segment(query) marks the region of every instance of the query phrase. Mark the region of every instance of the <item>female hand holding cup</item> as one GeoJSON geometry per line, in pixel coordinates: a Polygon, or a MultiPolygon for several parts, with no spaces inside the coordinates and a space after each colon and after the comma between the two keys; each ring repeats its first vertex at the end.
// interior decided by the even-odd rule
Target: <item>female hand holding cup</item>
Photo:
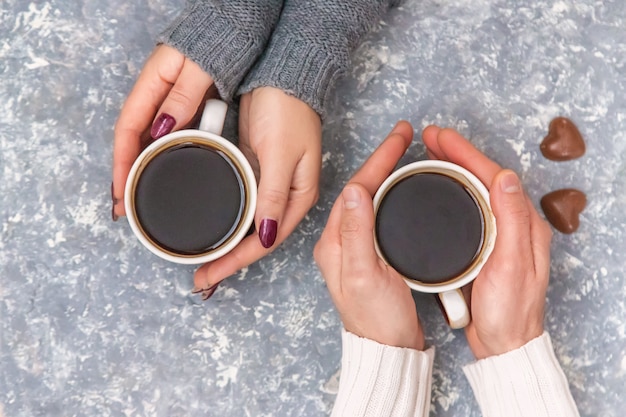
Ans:
{"type": "MultiPolygon", "coordinates": [[[[491,207],[496,219],[498,233],[493,251],[473,283],[470,305],[472,320],[465,329],[470,347],[477,358],[501,354],[517,348],[542,334],[545,297],[549,275],[549,251],[551,231],[546,222],[541,219],[524,192],[515,173],[503,169],[480,152],[454,130],[430,126],[423,131],[423,140],[430,158],[454,163],[473,173],[490,191],[491,207]]],[[[325,230],[316,248],[316,259],[327,282],[330,293],[341,315],[346,330],[383,344],[423,349],[423,333],[418,321],[409,288],[400,275],[379,258],[376,251],[373,232],[375,223],[371,197],[391,172],[410,143],[410,135],[405,133],[411,126],[402,121],[368,160],[348,184],[334,206],[325,230]],[[355,200],[355,190],[360,198],[355,200]]]]}
{"type": "MultiPolygon", "coordinates": [[[[321,165],[321,121],[316,112],[304,102],[273,87],[260,87],[241,97],[239,128],[239,147],[260,179],[254,217],[255,233],[247,237],[226,254],[198,268],[194,277],[195,290],[202,293],[204,300],[212,295],[219,282],[268,254],[287,238],[317,200],[321,165]]],[[[116,125],[111,191],[113,220],[126,214],[125,191],[130,170],[143,149],[155,140],[194,124],[206,98],[216,96],[215,81],[200,66],[172,47],[159,44],[147,61],[132,91],[125,102],[116,125]]]]}

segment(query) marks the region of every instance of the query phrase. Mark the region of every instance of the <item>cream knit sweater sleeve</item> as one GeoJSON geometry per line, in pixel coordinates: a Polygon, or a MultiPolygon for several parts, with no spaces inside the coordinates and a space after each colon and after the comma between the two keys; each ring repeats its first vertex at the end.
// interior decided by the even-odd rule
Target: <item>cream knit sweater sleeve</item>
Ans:
{"type": "Polygon", "coordinates": [[[432,379],[432,368],[434,357],[434,347],[423,352],[411,349],[386,346],[371,340],[362,338],[343,330],[342,335],[342,367],[338,393],[332,414],[333,417],[427,417],[430,407],[430,398],[432,379]]]}
{"type": "MultiPolygon", "coordinates": [[[[342,334],[343,349],[342,370],[337,398],[332,413],[332,417],[426,417],[429,413],[434,353],[434,347],[423,352],[414,350],[383,345],[368,339],[361,338],[344,330],[342,334]]],[[[566,378],[555,356],[549,335],[545,333],[520,348],[502,355],[486,358],[464,367],[464,371],[471,385],[484,417],[578,417],[579,413],[571,395],[566,378]]]]}
{"type": "Polygon", "coordinates": [[[579,413],[570,392],[567,380],[556,358],[549,334],[545,333],[520,348],[502,355],[485,358],[467,366],[463,369],[471,385],[484,417],[578,417],[579,413]]]}

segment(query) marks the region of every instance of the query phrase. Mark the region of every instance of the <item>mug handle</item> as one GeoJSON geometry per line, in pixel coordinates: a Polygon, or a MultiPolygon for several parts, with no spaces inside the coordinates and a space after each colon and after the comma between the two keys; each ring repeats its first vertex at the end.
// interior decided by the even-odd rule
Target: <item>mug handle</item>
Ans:
{"type": "Polygon", "coordinates": [[[228,105],[223,101],[218,99],[208,99],[205,104],[201,119],[199,126],[199,130],[205,131],[216,135],[221,136],[224,125],[228,105]]]}
{"type": "Polygon", "coordinates": [[[441,308],[451,329],[460,329],[468,325],[470,321],[470,313],[466,302],[462,292],[460,289],[456,289],[440,293],[436,295],[440,303],[441,308]]]}

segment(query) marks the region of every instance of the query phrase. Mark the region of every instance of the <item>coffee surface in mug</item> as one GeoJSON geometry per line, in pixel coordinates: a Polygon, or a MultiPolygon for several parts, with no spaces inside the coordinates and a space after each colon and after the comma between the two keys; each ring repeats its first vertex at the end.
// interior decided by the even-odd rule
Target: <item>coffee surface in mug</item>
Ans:
{"type": "Polygon", "coordinates": [[[138,221],[146,234],[158,245],[177,254],[190,255],[205,253],[219,246],[231,235],[241,219],[244,205],[243,188],[241,176],[235,167],[222,152],[207,146],[194,143],[185,143],[166,150],[155,156],[144,169],[137,183],[135,191],[135,207],[138,221]]]}
{"type": "Polygon", "coordinates": [[[428,284],[439,284],[453,279],[470,266],[481,248],[483,237],[483,216],[474,198],[460,182],[445,175],[432,173],[418,173],[402,179],[386,192],[379,205],[376,222],[376,231],[379,248],[389,264],[405,277],[428,284]]]}

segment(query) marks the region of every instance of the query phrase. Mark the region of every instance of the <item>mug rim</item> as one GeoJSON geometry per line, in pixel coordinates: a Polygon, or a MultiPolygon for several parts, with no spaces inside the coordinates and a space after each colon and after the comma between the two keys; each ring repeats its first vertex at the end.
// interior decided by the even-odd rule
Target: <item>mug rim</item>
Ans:
{"type": "MultiPolygon", "coordinates": [[[[477,201],[477,205],[483,217],[483,241],[479,252],[468,268],[461,275],[440,283],[427,284],[407,277],[399,273],[411,289],[424,293],[441,293],[458,289],[470,283],[476,278],[492,252],[495,245],[496,229],[495,217],[491,208],[489,193],[486,187],[473,173],[459,165],[450,162],[437,160],[422,160],[413,162],[403,166],[390,174],[383,182],[377,190],[373,199],[374,216],[376,217],[382,200],[391,187],[401,179],[408,176],[421,173],[430,173],[444,175],[458,181],[457,176],[449,175],[445,172],[452,172],[466,179],[470,185],[469,190],[477,201]]],[[[376,228],[374,227],[374,241],[377,254],[385,263],[389,265],[388,261],[383,255],[378,243],[376,228]]]]}
{"type": "Polygon", "coordinates": [[[159,257],[168,261],[180,264],[200,264],[210,262],[223,256],[230,251],[244,239],[253,222],[256,210],[257,196],[257,184],[253,169],[245,156],[240,149],[227,139],[213,133],[196,129],[185,129],[170,133],[156,140],[144,149],[133,163],[126,182],[124,200],[127,220],[134,234],[143,246],[159,257]],[[244,187],[247,192],[247,201],[242,217],[239,222],[238,230],[219,247],[211,251],[195,255],[174,254],[166,251],[147,238],[135,214],[132,204],[134,200],[133,193],[137,180],[137,174],[143,167],[145,159],[157,153],[171,143],[186,138],[193,139],[216,144],[225,149],[233,159],[233,163],[241,169],[242,180],[246,183],[244,187]]]}

